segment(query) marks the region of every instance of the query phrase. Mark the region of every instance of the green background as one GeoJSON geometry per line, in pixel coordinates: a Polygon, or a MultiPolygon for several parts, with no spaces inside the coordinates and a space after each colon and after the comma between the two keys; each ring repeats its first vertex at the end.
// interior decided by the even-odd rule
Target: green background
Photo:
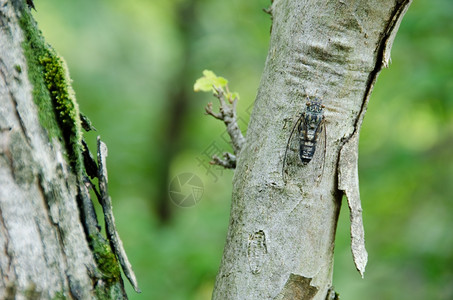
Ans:
{"type": "MultiPolygon", "coordinates": [[[[137,295],[126,282],[130,299],[209,299],[222,254],[229,217],[232,171],[208,167],[208,154],[230,149],[224,141],[224,124],[204,115],[204,106],[214,99],[207,93],[193,93],[193,84],[205,68],[229,79],[231,89],[241,94],[238,111],[244,131],[262,72],[269,40],[270,17],[260,9],[269,5],[269,1],[217,0],[180,1],[158,0],[151,1],[89,0],[69,1],[37,0],[35,16],[46,39],[67,60],[81,110],[89,117],[98,131],[85,135],[94,150],[96,134],[100,134],[109,147],[109,184],[119,231],[143,292],[137,295]],[[186,171],[201,177],[204,187],[201,203],[191,208],[178,208],[168,199],[170,179],[186,171]]],[[[372,95],[361,133],[359,166],[361,192],[369,260],[364,280],[354,269],[350,251],[348,209],[343,203],[336,240],[334,284],[342,299],[453,299],[453,150],[453,2],[449,0],[414,1],[404,18],[394,43],[390,68],[382,70],[372,95]]]]}

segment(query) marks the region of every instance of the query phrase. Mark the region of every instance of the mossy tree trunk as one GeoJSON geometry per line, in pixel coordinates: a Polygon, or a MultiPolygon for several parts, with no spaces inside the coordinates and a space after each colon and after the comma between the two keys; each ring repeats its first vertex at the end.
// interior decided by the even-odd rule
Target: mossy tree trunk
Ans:
{"type": "Polygon", "coordinates": [[[121,277],[119,264],[109,241],[100,234],[87,186],[90,186],[82,157],[82,136],[78,109],[64,62],[44,41],[31,15],[25,0],[0,0],[0,7],[0,254],[0,299],[7,299],[123,299],[127,298],[121,277]]]}
{"type": "MultiPolygon", "coordinates": [[[[367,261],[359,198],[357,168],[358,136],[370,94],[381,68],[389,63],[391,45],[410,0],[371,1],[367,0],[274,0],[269,10],[273,18],[269,52],[247,134],[245,146],[241,151],[234,177],[231,214],[226,244],[212,299],[336,299],[337,295],[332,290],[333,255],[335,234],[342,196],[346,195],[350,209],[353,260],[362,275],[367,261]],[[287,154],[286,165],[282,165],[289,135],[297,119],[306,108],[307,99],[321,98],[324,106],[324,122],[313,159],[306,165],[300,161],[297,146],[291,146],[287,154]]],[[[297,140],[298,130],[296,126],[295,135],[297,140]]]]}

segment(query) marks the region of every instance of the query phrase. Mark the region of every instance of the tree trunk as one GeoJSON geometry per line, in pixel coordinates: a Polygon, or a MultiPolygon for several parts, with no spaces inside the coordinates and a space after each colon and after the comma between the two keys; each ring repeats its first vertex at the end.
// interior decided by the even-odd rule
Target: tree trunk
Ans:
{"type": "MultiPolygon", "coordinates": [[[[83,147],[78,109],[64,62],[44,41],[30,13],[31,0],[26,1],[0,0],[0,205],[0,299],[91,299],[95,298],[112,299],[127,299],[121,278],[118,260],[122,260],[115,248],[115,236],[109,236],[109,242],[101,235],[87,186],[91,186],[84,165],[82,154],[83,147]]],[[[97,165],[93,160],[94,170],[88,174],[99,178],[101,198],[109,200],[104,182],[105,170],[97,169],[97,165]]],[[[105,160],[105,150],[101,150],[100,158],[105,160]]]]}
{"type": "MultiPolygon", "coordinates": [[[[334,239],[342,196],[346,194],[350,208],[353,259],[359,272],[363,274],[367,258],[364,241],[358,186],[357,164],[359,132],[371,91],[382,66],[388,66],[391,46],[401,20],[411,1],[407,0],[367,1],[363,0],[351,1],[275,0],[269,10],[273,18],[269,52],[247,134],[245,147],[241,151],[234,176],[231,215],[225,248],[212,299],[334,299],[336,296],[332,289],[334,239]],[[307,102],[318,97],[324,106],[324,122],[321,133],[317,137],[317,147],[312,160],[306,165],[300,161],[297,147],[290,146],[283,166],[286,145],[292,129],[307,102]]],[[[298,139],[298,127],[293,135],[298,139]]]]}

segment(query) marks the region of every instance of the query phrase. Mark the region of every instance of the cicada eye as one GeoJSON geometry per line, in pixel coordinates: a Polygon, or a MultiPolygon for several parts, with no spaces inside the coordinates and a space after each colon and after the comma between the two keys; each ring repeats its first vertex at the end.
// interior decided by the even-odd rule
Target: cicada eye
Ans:
{"type": "Polygon", "coordinates": [[[321,108],[325,108],[325,105],[321,105],[321,108]]]}
{"type": "Polygon", "coordinates": [[[307,102],[306,105],[308,108],[310,106],[310,102],[307,102]]]}

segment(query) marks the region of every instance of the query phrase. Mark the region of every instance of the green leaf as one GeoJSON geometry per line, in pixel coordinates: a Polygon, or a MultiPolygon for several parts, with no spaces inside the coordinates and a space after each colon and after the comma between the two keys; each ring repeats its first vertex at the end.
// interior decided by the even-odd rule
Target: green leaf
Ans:
{"type": "Polygon", "coordinates": [[[227,85],[228,81],[224,78],[219,76],[216,76],[215,73],[209,70],[204,70],[203,73],[203,77],[197,79],[194,85],[194,90],[195,92],[202,91],[208,92],[209,91],[213,91],[215,87],[219,88],[223,88],[227,85]]]}
{"type": "Polygon", "coordinates": [[[240,99],[239,94],[240,93],[234,92],[232,93],[231,93],[228,95],[233,102],[236,98],[238,100],[240,99]]]}

